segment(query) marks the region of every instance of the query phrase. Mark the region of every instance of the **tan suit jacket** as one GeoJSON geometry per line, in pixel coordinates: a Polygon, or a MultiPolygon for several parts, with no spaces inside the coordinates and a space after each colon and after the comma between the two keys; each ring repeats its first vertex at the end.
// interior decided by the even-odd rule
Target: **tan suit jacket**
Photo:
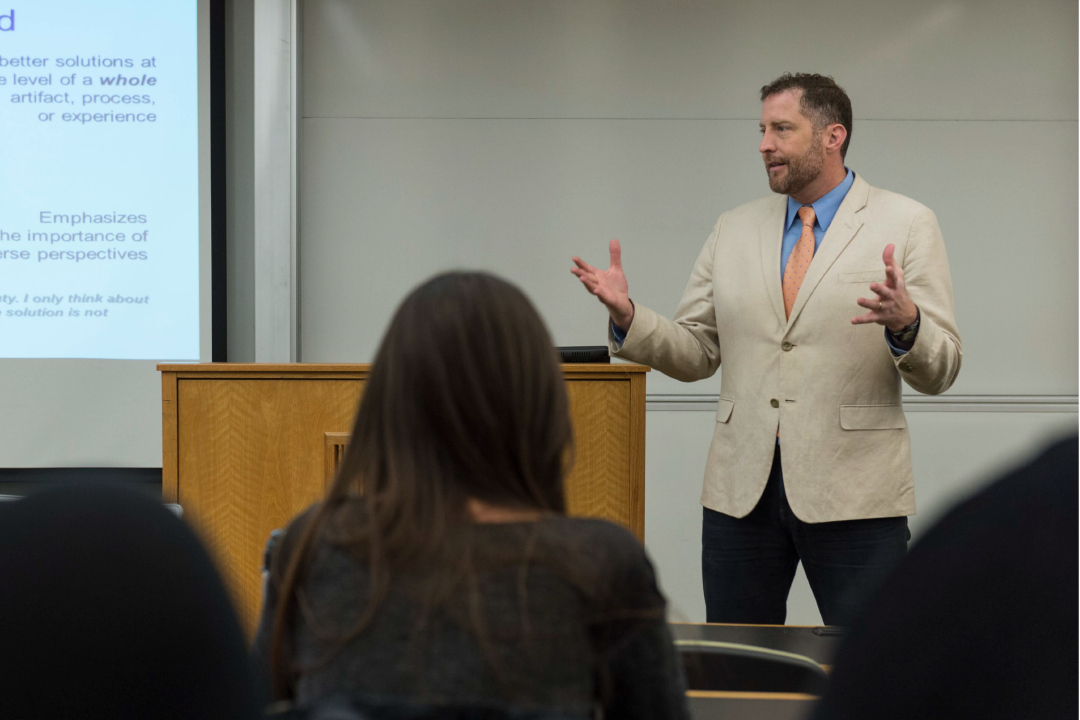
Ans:
{"type": "Polygon", "coordinates": [[[939,394],[951,387],[961,366],[961,343],[955,322],[951,279],[943,240],[934,212],[909,198],[872,187],[857,174],[811,262],[789,319],[785,318],[781,282],[781,247],[787,196],[774,196],[740,206],[720,216],[696,262],[673,321],[637,303],[634,318],[621,347],[609,336],[611,354],[649,365],[678,380],[692,381],[712,376],[723,362],[720,397],[701,498],[704,507],[743,518],[755,507],[766,485],[779,431],[784,484],[790,506],[798,518],[810,523],[914,514],[915,506],[909,435],[901,402],[901,379],[920,393],[939,394]],[[908,293],[921,312],[920,328],[912,350],[898,358],[891,353],[880,324],[853,325],[850,319],[867,311],[855,305],[858,297],[875,297],[868,284],[884,281],[883,249],[895,243],[895,257],[903,269],[908,293]]]}

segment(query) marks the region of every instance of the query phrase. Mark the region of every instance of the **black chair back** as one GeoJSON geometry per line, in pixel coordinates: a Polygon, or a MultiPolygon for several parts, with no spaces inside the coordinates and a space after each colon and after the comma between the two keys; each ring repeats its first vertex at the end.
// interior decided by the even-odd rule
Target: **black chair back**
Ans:
{"type": "Polygon", "coordinates": [[[705,691],[724,691],[821,694],[829,678],[822,667],[809,658],[787,652],[732,643],[709,641],[679,640],[675,642],[685,672],[688,690],[705,691]]]}

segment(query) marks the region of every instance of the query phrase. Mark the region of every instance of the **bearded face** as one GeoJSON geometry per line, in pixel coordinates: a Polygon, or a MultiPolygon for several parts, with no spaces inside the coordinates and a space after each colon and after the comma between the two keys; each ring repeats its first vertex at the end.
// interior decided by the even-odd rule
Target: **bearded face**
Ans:
{"type": "Polygon", "coordinates": [[[807,148],[801,155],[786,155],[778,149],[774,152],[765,153],[763,156],[768,176],[770,188],[775,193],[789,195],[797,194],[805,188],[822,173],[825,167],[826,155],[821,140],[823,134],[819,131],[815,131],[807,148]]]}

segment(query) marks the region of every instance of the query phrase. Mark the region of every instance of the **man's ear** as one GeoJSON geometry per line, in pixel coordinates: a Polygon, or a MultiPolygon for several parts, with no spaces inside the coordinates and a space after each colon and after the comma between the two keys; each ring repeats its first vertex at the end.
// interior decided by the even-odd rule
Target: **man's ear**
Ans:
{"type": "Polygon", "coordinates": [[[837,123],[829,126],[825,133],[825,146],[827,152],[840,152],[841,149],[847,137],[847,129],[841,124],[837,123]]]}

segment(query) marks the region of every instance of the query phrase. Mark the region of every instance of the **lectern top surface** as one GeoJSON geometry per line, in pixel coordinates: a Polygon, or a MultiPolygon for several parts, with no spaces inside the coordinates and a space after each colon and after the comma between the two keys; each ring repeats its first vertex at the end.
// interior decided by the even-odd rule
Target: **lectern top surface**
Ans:
{"type": "MultiPolygon", "coordinates": [[[[156,370],[163,372],[202,373],[333,373],[337,372],[368,373],[372,367],[370,363],[356,364],[323,363],[159,363],[156,370]]],[[[610,374],[639,373],[650,372],[650,367],[632,363],[569,363],[560,365],[564,372],[610,374]]]]}

